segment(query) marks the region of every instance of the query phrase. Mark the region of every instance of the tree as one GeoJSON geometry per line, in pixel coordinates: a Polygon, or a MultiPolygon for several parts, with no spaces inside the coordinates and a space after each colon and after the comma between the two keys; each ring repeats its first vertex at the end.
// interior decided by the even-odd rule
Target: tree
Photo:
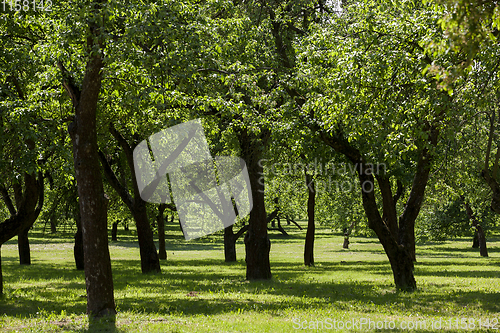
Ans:
{"type": "MultiPolygon", "coordinates": [[[[38,178],[35,174],[24,173],[23,178],[23,185],[16,185],[16,206],[15,208],[6,189],[3,185],[0,190],[5,203],[12,215],[0,224],[0,246],[13,237],[19,234],[22,230],[29,229],[33,224],[40,212],[43,205],[44,191],[43,175],[38,172],[38,178]]],[[[0,294],[3,294],[3,280],[1,266],[1,256],[0,258],[0,294]]]]}
{"type": "Polygon", "coordinates": [[[130,172],[131,184],[133,196],[129,192],[126,181],[120,181],[112,169],[108,160],[103,152],[99,150],[99,157],[105,174],[108,181],[129,209],[136,223],[138,237],[140,250],[141,264],[141,269],[143,273],[157,272],[161,272],[158,255],[153,239],[153,234],[149,220],[145,201],[140,197],[140,193],[137,182],[133,157],[133,150],[137,144],[132,147],[116,128],[111,123],[109,131],[118,142],[125,156],[125,160],[130,172]]]}
{"type": "Polygon", "coordinates": [[[439,31],[436,24],[439,13],[431,11],[429,7],[407,3],[402,7],[396,8],[387,3],[379,5],[371,2],[356,3],[344,7],[342,15],[330,20],[329,24],[315,27],[316,31],[301,48],[299,74],[297,78],[297,96],[304,96],[299,92],[307,86],[312,88],[301,110],[304,123],[315,131],[327,145],[347,158],[354,167],[361,190],[361,196],[369,227],[376,233],[389,259],[396,287],[401,290],[412,291],[416,289],[416,282],[413,274],[415,255],[415,221],[421,208],[440,133],[444,131],[446,120],[458,111],[452,106],[452,97],[438,90],[438,82],[433,74],[422,74],[424,69],[438,59],[430,59],[420,41],[436,35],[439,31]],[[403,188],[410,188],[403,207],[400,202],[403,197],[403,188]],[[392,11],[398,12],[398,18],[393,17],[392,11]],[[357,21],[355,25],[348,24],[353,20],[357,21]]]}
{"type": "Polygon", "coordinates": [[[88,29],[85,39],[86,66],[80,88],[76,83],[75,79],[66,68],[61,60],[57,63],[62,74],[63,84],[72,102],[75,112],[74,119],[67,128],[73,144],[73,154],[79,200],[82,227],[87,297],[87,312],[90,317],[98,317],[106,315],[112,315],[116,314],[113,290],[113,283],[107,235],[107,213],[98,155],[96,117],[97,108],[101,84],[105,42],[102,20],[105,5],[105,1],[94,1],[86,8],[90,14],[88,18],[88,29]]]}

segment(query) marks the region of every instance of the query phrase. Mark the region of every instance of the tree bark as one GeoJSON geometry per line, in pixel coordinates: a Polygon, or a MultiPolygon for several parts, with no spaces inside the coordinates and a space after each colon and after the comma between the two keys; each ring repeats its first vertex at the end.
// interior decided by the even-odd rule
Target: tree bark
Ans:
{"type": "MultiPolygon", "coordinates": [[[[71,98],[74,106],[75,112],[74,120],[68,127],[73,146],[73,157],[77,182],[82,229],[84,257],[84,265],[87,296],[87,312],[90,318],[116,314],[112,273],[108,244],[107,213],[98,155],[96,119],[97,106],[101,87],[101,70],[103,66],[103,44],[101,30],[95,23],[89,23],[86,49],[89,54],[81,89],[75,85],[73,79],[61,63],[57,63],[63,74],[63,85],[71,98]]],[[[101,2],[94,2],[94,17],[98,18],[101,2]]]]}
{"type": "Polygon", "coordinates": [[[83,236],[81,219],[80,210],[78,206],[77,208],[76,215],[76,219],[77,231],[74,236],[75,240],[74,249],[74,255],[75,263],[77,270],[84,270],[84,257],[83,236]]]}
{"type": "Polygon", "coordinates": [[[306,234],[304,254],[304,266],[314,266],[314,251],[315,225],[315,195],[316,195],[314,183],[314,177],[308,174],[306,169],[305,171],[305,177],[306,185],[308,193],[307,210],[308,220],[308,225],[306,234]]]}
{"type": "Polygon", "coordinates": [[[165,204],[160,204],[158,207],[157,223],[158,227],[159,250],[159,259],[162,260],[166,260],[167,258],[166,246],[165,239],[165,222],[164,213],[166,206],[165,204]]]}
{"type": "Polygon", "coordinates": [[[249,220],[249,227],[244,239],[247,269],[246,272],[246,279],[250,280],[271,279],[272,275],[271,272],[269,256],[271,244],[268,236],[267,227],[267,222],[264,197],[264,188],[263,167],[260,161],[266,143],[270,133],[268,130],[261,130],[261,134],[258,136],[248,133],[246,129],[242,129],[239,134],[239,139],[241,150],[241,157],[245,160],[248,169],[253,201],[253,207],[250,213],[249,220]]]}

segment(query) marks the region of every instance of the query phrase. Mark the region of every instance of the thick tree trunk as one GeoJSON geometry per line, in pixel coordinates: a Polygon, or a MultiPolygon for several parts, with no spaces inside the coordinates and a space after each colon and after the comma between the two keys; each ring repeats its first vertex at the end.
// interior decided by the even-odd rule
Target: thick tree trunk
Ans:
{"type": "Polygon", "coordinates": [[[306,170],[305,177],[306,181],[306,185],[308,192],[307,210],[308,220],[308,225],[306,234],[304,254],[304,266],[314,266],[314,255],[313,251],[314,249],[315,227],[315,192],[314,179],[312,175],[307,174],[306,170]]]}
{"type": "Polygon", "coordinates": [[[165,239],[165,221],[164,214],[165,208],[166,208],[164,204],[160,204],[158,208],[157,222],[158,226],[159,251],[159,255],[158,255],[160,260],[166,260],[167,258],[166,246],[165,239]]]}
{"type": "Polygon", "coordinates": [[[21,230],[19,234],[18,235],[18,249],[20,264],[23,265],[30,265],[31,263],[30,248],[28,234],[31,227],[32,226],[30,226],[21,230]]]}
{"type": "MultiPolygon", "coordinates": [[[[414,277],[414,263],[412,255],[403,246],[399,245],[394,247],[388,252],[388,256],[391,266],[393,273],[395,284],[399,290],[406,291],[413,291],[417,289],[416,281],[414,277]]],[[[393,243],[388,241],[384,241],[387,243],[393,243]]]]}
{"type": "Polygon", "coordinates": [[[249,136],[246,130],[241,130],[239,139],[241,148],[242,156],[246,163],[248,168],[250,182],[253,201],[253,208],[250,213],[249,220],[249,227],[244,239],[247,269],[246,276],[248,280],[271,279],[272,275],[271,272],[269,256],[271,244],[267,232],[267,220],[264,197],[264,190],[263,167],[260,160],[266,142],[269,135],[268,131],[262,129],[261,137],[249,136]]]}

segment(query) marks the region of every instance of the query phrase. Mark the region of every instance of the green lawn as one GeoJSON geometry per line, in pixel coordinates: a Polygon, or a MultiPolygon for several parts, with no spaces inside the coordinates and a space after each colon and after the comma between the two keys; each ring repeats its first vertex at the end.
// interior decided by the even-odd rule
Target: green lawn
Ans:
{"type": "Polygon", "coordinates": [[[411,294],[395,292],[389,263],[377,239],[353,237],[349,251],[341,249],[343,238],[324,228],[318,231],[315,247],[316,267],[303,267],[303,242],[305,231],[289,228],[290,238],[272,232],[271,262],[273,277],[272,281],[254,282],[245,281],[244,247],[241,238],[238,244],[238,263],[224,263],[222,239],[220,234],[189,242],[183,241],[176,225],[168,227],[168,259],[162,262],[162,275],[143,275],[140,271],[139,251],[133,233],[121,231],[118,242],[110,242],[117,309],[116,323],[98,323],[90,327],[85,312],[86,307],[84,274],[74,269],[72,234],[52,236],[35,233],[31,236],[32,266],[19,266],[16,243],[13,239],[2,247],[2,257],[5,295],[0,300],[0,332],[93,332],[97,330],[123,332],[286,332],[303,331],[410,332],[457,331],[498,332],[500,316],[500,238],[489,238],[489,258],[480,258],[477,249],[472,249],[470,240],[461,239],[439,243],[420,244],[417,248],[416,278],[419,290],[411,294]]]}

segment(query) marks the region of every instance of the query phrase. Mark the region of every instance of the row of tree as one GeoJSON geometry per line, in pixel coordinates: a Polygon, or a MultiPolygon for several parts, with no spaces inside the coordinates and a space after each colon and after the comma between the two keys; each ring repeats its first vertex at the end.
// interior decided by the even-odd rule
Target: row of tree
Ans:
{"type": "MultiPolygon", "coordinates": [[[[162,129],[190,119],[201,118],[214,155],[238,155],[247,163],[254,205],[245,228],[235,233],[230,227],[224,233],[231,259],[236,239],[245,232],[246,276],[248,280],[271,279],[270,248],[266,202],[283,195],[283,184],[300,180],[302,196],[307,196],[308,225],[304,258],[306,264],[313,264],[314,225],[317,200],[331,200],[333,191],[336,205],[362,207],[368,227],[377,235],[388,257],[397,289],[412,291],[417,287],[413,272],[415,259],[415,228],[429,183],[465,204],[470,217],[475,220],[469,201],[489,202],[492,210],[500,214],[498,71],[498,9],[495,2],[465,1],[422,2],[418,1],[343,1],[339,4],[324,0],[274,1],[245,1],[233,0],[130,2],[126,5],[101,0],[74,2],[59,1],[50,11],[12,10],[1,13],[0,58],[3,69],[0,79],[1,162],[0,188],[7,216],[0,226],[0,245],[18,234],[20,248],[28,242],[27,234],[42,209],[47,187],[56,193],[50,204],[62,199],[76,207],[75,220],[78,227],[75,248],[85,269],[88,311],[92,317],[115,313],[112,274],[108,246],[108,200],[104,186],[109,186],[128,209],[136,224],[143,272],[160,272],[159,258],[153,240],[147,205],[140,197],[133,162],[133,148],[146,137],[162,129]],[[341,176],[312,167],[318,158],[348,165],[352,174],[341,176]],[[333,180],[347,181],[356,185],[348,195],[331,190],[333,180]],[[294,171],[286,175],[275,174],[265,165],[294,164],[294,171]]],[[[158,226],[163,225],[164,206],[159,207],[158,226]]],[[[281,201],[285,210],[292,206],[292,198],[281,201]]],[[[477,220],[473,223],[478,231],[482,230],[477,220]]]]}

